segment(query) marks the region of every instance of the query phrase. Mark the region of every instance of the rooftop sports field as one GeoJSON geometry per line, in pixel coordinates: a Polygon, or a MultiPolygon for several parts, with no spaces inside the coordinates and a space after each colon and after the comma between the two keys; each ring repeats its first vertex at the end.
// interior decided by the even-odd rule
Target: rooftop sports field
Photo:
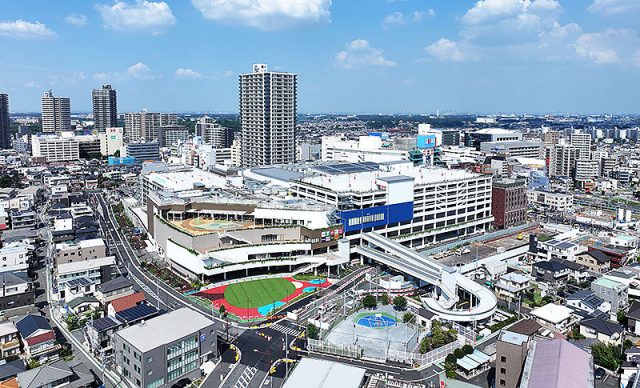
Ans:
{"type": "Polygon", "coordinates": [[[224,297],[231,305],[243,308],[255,308],[270,304],[285,298],[293,293],[296,288],[291,282],[282,278],[270,278],[237,283],[229,285],[224,291],[224,297]]]}

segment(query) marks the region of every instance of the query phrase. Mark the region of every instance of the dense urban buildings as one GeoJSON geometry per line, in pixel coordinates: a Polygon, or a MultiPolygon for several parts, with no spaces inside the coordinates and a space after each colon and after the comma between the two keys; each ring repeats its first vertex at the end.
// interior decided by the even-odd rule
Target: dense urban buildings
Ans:
{"type": "Polygon", "coordinates": [[[266,64],[253,64],[253,72],[240,75],[240,120],[242,139],[242,164],[246,167],[291,163],[295,161],[296,149],[297,79],[296,74],[268,71],[266,64]]]}
{"type": "Polygon", "coordinates": [[[105,131],[107,128],[116,127],[118,115],[117,112],[117,96],[116,91],[110,84],[104,84],[101,89],[96,89],[92,90],[92,99],[94,124],[94,128],[101,132],[105,131]]]}
{"type": "Polygon", "coordinates": [[[49,133],[68,131],[71,129],[70,109],[70,99],[63,97],[55,97],[51,90],[44,92],[44,93],[41,99],[42,124],[42,132],[49,133]]]}
{"type": "Polygon", "coordinates": [[[211,145],[216,148],[230,148],[233,141],[233,131],[220,125],[215,119],[207,116],[203,116],[196,122],[195,131],[196,135],[202,137],[205,143],[211,145]]]}

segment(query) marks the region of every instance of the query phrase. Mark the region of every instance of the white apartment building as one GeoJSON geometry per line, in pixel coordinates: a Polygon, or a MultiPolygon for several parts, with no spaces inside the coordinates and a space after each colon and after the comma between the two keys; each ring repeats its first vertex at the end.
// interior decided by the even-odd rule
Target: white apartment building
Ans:
{"type": "Polygon", "coordinates": [[[590,134],[584,133],[574,132],[571,136],[571,145],[576,151],[576,159],[588,160],[591,159],[591,146],[592,140],[590,134]]]}
{"type": "Polygon", "coordinates": [[[119,127],[110,127],[106,128],[105,132],[99,134],[100,140],[101,154],[104,156],[112,156],[123,147],[123,134],[124,136],[123,128],[119,127]]]}
{"type": "Polygon", "coordinates": [[[528,190],[527,195],[528,203],[547,207],[553,210],[558,210],[562,211],[571,209],[573,206],[573,195],[569,194],[561,193],[555,193],[538,190],[528,190]]]}
{"type": "Polygon", "coordinates": [[[580,159],[576,159],[575,164],[575,178],[576,180],[596,178],[600,175],[600,163],[598,160],[580,159]]]}
{"type": "Polygon", "coordinates": [[[305,177],[291,182],[290,192],[295,196],[330,204],[336,207],[338,220],[345,225],[345,234],[352,244],[358,244],[361,233],[374,231],[412,248],[421,248],[434,243],[454,240],[464,236],[487,231],[492,223],[491,206],[492,176],[475,174],[462,170],[452,170],[415,166],[410,161],[383,166],[372,163],[366,163],[320,166],[321,175],[305,177]]]}
{"type": "Polygon", "coordinates": [[[4,247],[0,248],[0,273],[5,272],[25,272],[28,270],[30,257],[30,246],[23,242],[16,242],[14,243],[6,244],[4,247]]]}
{"type": "Polygon", "coordinates": [[[549,153],[549,177],[559,176],[563,176],[567,177],[570,176],[573,169],[573,165],[575,158],[575,149],[570,145],[561,140],[559,143],[550,148],[549,153]]]}
{"type": "Polygon", "coordinates": [[[252,73],[240,74],[240,119],[242,134],[242,163],[244,167],[250,167],[277,164],[288,164],[295,162],[296,147],[295,134],[296,126],[297,86],[296,75],[291,73],[275,72],[267,71],[267,64],[254,64],[252,73]]]}
{"type": "Polygon", "coordinates": [[[237,138],[233,140],[231,147],[231,164],[234,166],[241,166],[242,154],[242,143],[240,139],[237,138]]]}
{"type": "Polygon", "coordinates": [[[343,136],[323,136],[321,146],[321,157],[323,161],[336,161],[353,163],[362,162],[383,162],[409,159],[408,151],[404,150],[398,150],[388,146],[384,148],[384,143],[381,137],[377,136],[361,136],[356,140],[350,140],[343,136]]]}
{"type": "Polygon", "coordinates": [[[42,126],[42,132],[47,133],[52,133],[71,130],[70,111],[70,99],[62,97],[54,97],[53,92],[50,90],[45,92],[41,98],[42,126]]]}
{"type": "Polygon", "coordinates": [[[104,84],[101,89],[96,89],[92,90],[92,94],[93,116],[95,124],[94,126],[97,131],[104,131],[108,128],[115,127],[117,124],[117,94],[115,88],[114,90],[110,84],[104,84]]]}
{"type": "Polygon", "coordinates": [[[40,136],[32,136],[32,156],[37,157],[44,157],[47,162],[58,162],[78,160],[79,158],[79,142],[73,137],[64,137],[48,135],[42,135],[40,136]]]}

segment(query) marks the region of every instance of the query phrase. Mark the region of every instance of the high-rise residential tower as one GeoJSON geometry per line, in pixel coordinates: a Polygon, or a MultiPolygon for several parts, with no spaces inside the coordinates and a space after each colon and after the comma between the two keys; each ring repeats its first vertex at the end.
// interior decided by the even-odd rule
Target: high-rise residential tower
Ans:
{"type": "Polygon", "coordinates": [[[297,74],[267,71],[267,64],[254,64],[252,73],[241,74],[239,78],[240,84],[240,118],[242,138],[242,165],[248,167],[275,164],[288,164],[295,161],[296,147],[295,137],[296,121],[296,102],[297,74]]]}
{"type": "Polygon", "coordinates": [[[44,93],[41,99],[42,119],[42,132],[50,133],[70,130],[71,126],[70,117],[70,99],[62,97],[55,97],[50,89],[44,93]]]}
{"type": "Polygon", "coordinates": [[[102,132],[109,128],[117,126],[117,103],[116,90],[110,85],[106,84],[100,89],[94,89],[92,92],[93,114],[96,129],[102,132]]]}
{"type": "Polygon", "coordinates": [[[129,113],[125,114],[125,135],[129,142],[148,141],[154,141],[158,140],[158,133],[160,126],[177,125],[177,115],[169,113],[159,113],[143,111],[138,113],[129,113]]]}
{"type": "Polygon", "coordinates": [[[7,149],[11,148],[10,133],[9,134],[10,129],[9,114],[8,95],[0,93],[0,149],[7,149]]]}

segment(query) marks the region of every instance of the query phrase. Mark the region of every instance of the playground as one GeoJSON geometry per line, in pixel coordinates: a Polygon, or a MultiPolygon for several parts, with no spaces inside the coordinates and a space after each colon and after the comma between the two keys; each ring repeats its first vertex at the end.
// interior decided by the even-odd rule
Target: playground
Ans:
{"type": "Polygon", "coordinates": [[[297,280],[291,277],[271,278],[245,281],[218,286],[196,293],[193,297],[208,299],[217,311],[221,305],[225,306],[226,311],[243,320],[263,319],[269,316],[276,310],[305,294],[310,294],[319,289],[330,287],[331,283],[326,279],[297,280]]]}
{"type": "Polygon", "coordinates": [[[325,338],[329,343],[344,345],[356,345],[362,348],[364,356],[373,358],[384,359],[387,349],[412,352],[418,347],[418,333],[412,325],[408,325],[402,322],[402,316],[404,312],[395,310],[391,305],[379,306],[375,310],[365,309],[360,309],[336,325],[325,338]]]}
{"type": "Polygon", "coordinates": [[[222,220],[206,218],[192,218],[179,221],[169,221],[175,226],[196,235],[201,234],[207,234],[213,232],[223,231],[244,228],[249,228],[254,226],[253,222],[247,221],[240,221],[222,220]]]}

